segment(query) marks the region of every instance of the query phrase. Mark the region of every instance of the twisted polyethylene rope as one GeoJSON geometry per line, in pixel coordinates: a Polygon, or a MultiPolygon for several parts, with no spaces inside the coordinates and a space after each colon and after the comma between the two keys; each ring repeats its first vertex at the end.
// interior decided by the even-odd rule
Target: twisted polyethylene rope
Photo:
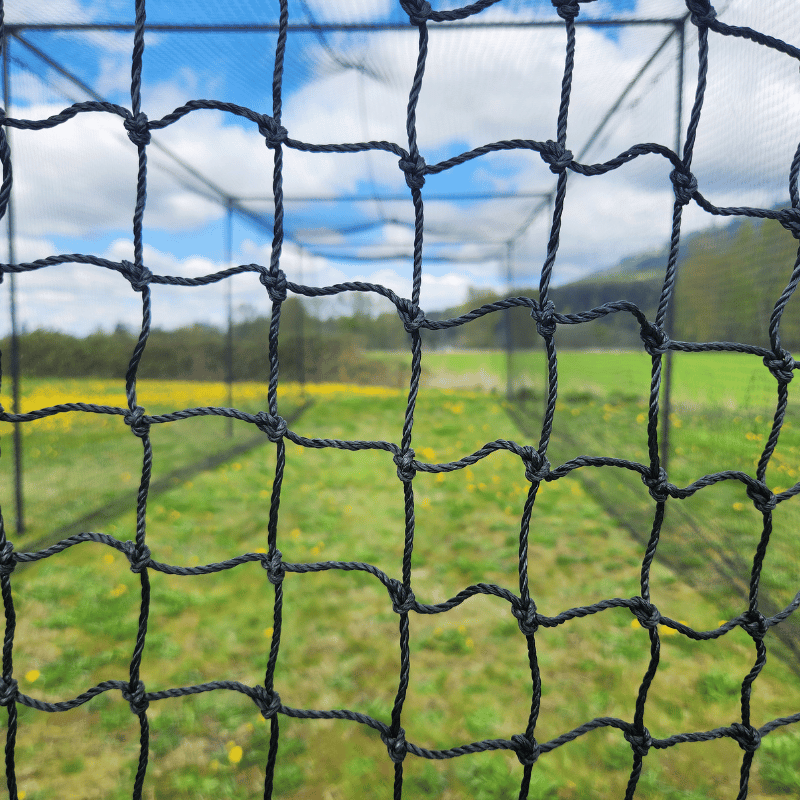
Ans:
{"type": "MultiPolygon", "coordinates": [[[[418,28],[418,56],[407,104],[407,142],[311,143],[292,139],[282,123],[283,62],[288,38],[288,2],[281,0],[273,73],[271,114],[216,100],[191,100],[160,119],[149,119],[141,107],[141,81],[146,24],[145,0],[136,0],[131,73],[131,109],[105,102],[80,102],[43,121],[0,117],[0,216],[5,214],[12,187],[12,164],[5,128],[40,130],[56,127],[85,112],[118,115],[138,155],[137,197],[133,215],[134,262],[117,262],[91,255],[61,254],[31,262],[0,265],[0,276],[79,263],[117,272],[142,298],[142,323],[126,376],[127,408],[72,402],[16,415],[0,410],[0,420],[19,424],[63,413],[118,414],[143,445],[135,540],[124,542],[101,532],[80,533],[36,552],[17,552],[7,538],[0,514],[0,584],[5,614],[0,704],[7,708],[6,779],[10,800],[18,800],[15,763],[18,703],[47,713],[73,709],[108,691],[119,691],[140,724],[140,755],[131,795],[141,799],[148,771],[149,704],[163,700],[223,689],[246,694],[270,724],[270,746],[264,769],[264,798],[272,797],[282,715],[298,718],[347,720],[373,728],[385,744],[394,768],[393,797],[402,798],[404,758],[447,759],[490,750],[513,750],[522,765],[519,798],[527,798],[535,762],[545,754],[601,727],[617,728],[630,746],[633,762],[624,797],[633,798],[649,750],[728,737],[743,749],[738,798],[746,797],[753,758],[764,735],[800,720],[798,713],[754,727],[750,715],[751,688],[766,662],[765,634],[800,607],[800,592],[785,609],[768,618],[759,611],[758,589],[776,506],[800,493],[800,483],[776,495],[764,479],[783,426],[796,361],[780,344],[781,317],[800,280],[800,252],[769,321],[769,349],[736,342],[679,342],[671,339],[664,325],[674,293],[683,208],[691,202],[712,215],[774,219],[800,240],[800,145],[788,169],[790,205],[783,209],[714,206],[703,194],[690,168],[705,95],[709,60],[708,34],[738,37],[800,61],[798,48],[753,30],[722,24],[709,0],[687,0],[686,20],[698,30],[697,83],[682,154],[656,143],[637,143],[603,164],[580,164],[566,146],[576,48],[575,21],[587,0],[551,0],[565,29],[565,59],[554,139],[545,141],[517,139],[493,142],[434,164],[427,164],[417,143],[416,111],[425,82],[429,25],[465,19],[490,7],[497,0],[484,0],[458,9],[434,11],[426,0],[399,0],[411,26],[418,28]],[[269,265],[245,264],[195,278],[153,274],[144,263],[143,217],[146,206],[147,150],[152,134],[203,108],[240,116],[254,125],[273,154],[274,233],[269,265]],[[517,149],[536,151],[556,177],[552,221],[537,297],[508,297],[452,319],[431,321],[419,306],[424,262],[424,178],[493,152],[517,149]],[[407,406],[398,442],[307,438],[291,430],[278,407],[280,318],[288,293],[308,297],[332,296],[344,292],[375,292],[392,302],[409,337],[412,357],[407,406]],[[354,281],[319,288],[289,281],[281,268],[284,212],[282,184],[284,147],[311,153],[348,153],[378,150],[395,154],[409,189],[415,220],[411,298],[403,298],[381,285],[354,281]],[[42,560],[89,541],[124,553],[141,583],[140,617],[127,679],[105,681],[68,700],[51,704],[21,693],[12,668],[15,624],[12,576],[16,564],[42,560]],[[276,465],[269,511],[267,553],[240,553],[221,562],[189,567],[158,562],[147,544],[147,505],[153,457],[149,428],[200,416],[224,416],[259,429],[276,448],[276,465]],[[514,308],[527,308],[545,345],[548,368],[547,403],[537,446],[496,439],[449,463],[419,462],[412,446],[414,418],[421,374],[422,330],[444,330],[514,308]],[[443,614],[482,593],[503,599],[527,642],[531,685],[531,707],[526,728],[505,738],[479,741],[433,751],[407,740],[402,722],[411,667],[409,614],[443,614]],[[254,415],[234,408],[200,407],[151,416],[137,401],[137,372],[150,335],[152,285],[192,287],[221,282],[248,273],[258,278],[273,304],[268,338],[269,364],[267,408],[254,415]],[[283,580],[287,572],[302,574],[331,570],[365,572],[381,583],[398,618],[400,667],[391,718],[384,721],[356,711],[299,709],[284,704],[275,687],[283,621],[283,580]],[[570,171],[589,177],[601,176],[638,158],[654,155],[669,160],[675,197],[668,261],[655,321],[650,321],[635,304],[621,300],[573,314],[559,313],[548,293],[557,259],[570,171]],[[640,594],[632,598],[611,598],[549,616],[540,613],[529,588],[528,537],[539,486],[588,467],[622,469],[638,473],[655,504],[652,528],[642,561],[640,594]],[[261,684],[251,686],[227,680],[150,692],[139,677],[149,621],[151,571],[192,577],[227,570],[258,560],[274,589],[273,634],[261,684]],[[279,546],[279,512],[288,440],[301,447],[383,451],[395,464],[404,497],[404,547],[398,578],[363,562],[284,563],[279,546]],[[504,451],[515,454],[530,486],[520,521],[518,590],[479,582],[441,603],[427,604],[415,597],[411,564],[415,530],[414,478],[417,472],[444,473],[462,469],[504,451]],[[659,459],[659,397],[663,356],[669,352],[730,351],[758,356],[777,382],[777,399],[772,428],[754,475],[731,470],[700,476],[683,488],[672,484],[659,459]],[[554,467],[546,457],[555,419],[558,384],[556,337],[558,326],[583,324],[617,312],[631,314],[639,325],[643,347],[652,359],[647,431],[648,463],[603,456],[581,456],[554,467]],[[709,631],[697,631],[660,613],[650,597],[650,569],[657,552],[667,501],[687,498],[715,483],[739,480],[763,519],[761,537],[754,554],[747,607],[738,616],[709,631]],[[535,644],[541,631],[614,608],[627,608],[649,634],[650,659],[638,691],[632,720],[598,717],[543,743],[535,739],[543,684],[535,644]],[[713,640],[740,627],[754,640],[754,665],[742,681],[740,718],[711,730],[654,738],[645,725],[648,691],[658,670],[660,650],[659,625],[695,640],[713,640]]],[[[0,0],[0,39],[6,40],[0,0]]]]}

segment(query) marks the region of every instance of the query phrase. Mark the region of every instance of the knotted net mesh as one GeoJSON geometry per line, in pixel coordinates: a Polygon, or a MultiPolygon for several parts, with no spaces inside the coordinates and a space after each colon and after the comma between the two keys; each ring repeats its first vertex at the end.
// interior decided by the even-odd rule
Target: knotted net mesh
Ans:
{"type": "Polygon", "coordinates": [[[19,704],[45,712],[60,712],[86,704],[105,692],[120,692],[140,725],[140,753],[131,796],[141,799],[148,777],[150,727],[147,710],[160,701],[208,692],[237,692],[247,696],[269,724],[270,745],[264,769],[264,798],[273,796],[282,716],[310,720],[342,720],[374,729],[394,767],[394,798],[403,796],[404,765],[409,757],[440,760],[497,750],[513,751],[521,763],[519,798],[527,798],[536,764],[549,753],[599,728],[616,729],[631,747],[632,762],[625,797],[633,797],[649,752],[722,738],[733,739],[742,749],[738,797],[746,797],[753,763],[763,736],[800,720],[798,712],[755,726],[751,719],[751,691],[768,658],[765,637],[800,607],[800,594],[781,612],[766,617],[759,608],[759,581],[770,540],[774,510],[800,492],[800,484],[776,494],[766,483],[766,472],[781,435],[796,361],[780,344],[781,319],[800,279],[800,257],[771,314],[768,348],[730,342],[685,342],[672,340],[665,325],[674,290],[683,210],[692,202],[710,215],[773,219],[800,240],[800,146],[787,170],[790,203],[784,208],[718,207],[706,199],[692,171],[693,150],[702,114],[712,36],[742,38],[743,46],[768,48],[800,61],[799,48],[757,31],[720,22],[709,0],[687,0],[687,23],[697,29],[696,91],[680,154],[657,142],[636,144],[604,163],[580,164],[569,149],[567,132],[576,44],[576,19],[587,0],[553,0],[554,9],[563,22],[565,49],[561,98],[551,140],[512,139],[494,142],[437,163],[428,163],[417,145],[416,108],[425,83],[430,28],[484,13],[496,0],[483,0],[459,9],[435,11],[425,0],[400,0],[410,25],[419,28],[417,69],[408,92],[407,142],[314,143],[296,140],[282,123],[283,66],[289,35],[288,3],[282,0],[272,82],[273,106],[269,114],[223,101],[193,99],[160,119],[149,119],[140,101],[146,26],[145,0],[136,1],[130,108],[99,101],[80,102],[45,120],[2,118],[0,156],[3,166],[0,208],[5,214],[12,188],[12,160],[5,133],[8,128],[41,130],[61,125],[87,112],[117,115],[138,155],[137,199],[133,213],[134,261],[114,261],[92,255],[60,254],[32,262],[0,264],[3,273],[22,273],[76,263],[116,272],[141,296],[141,328],[125,379],[127,408],[72,402],[20,414],[1,413],[2,422],[22,423],[67,413],[118,415],[142,443],[142,471],[136,506],[136,537],[126,542],[104,533],[80,533],[34,553],[18,551],[1,531],[0,576],[6,621],[0,703],[7,708],[6,779],[10,798],[18,799],[15,750],[19,704]],[[242,265],[194,278],[155,274],[145,265],[143,223],[146,208],[148,150],[152,134],[204,108],[242,117],[257,128],[273,158],[274,237],[269,263],[242,265]],[[494,152],[524,149],[538,154],[557,178],[550,231],[537,297],[511,296],[453,319],[433,320],[420,307],[425,238],[423,188],[428,177],[494,152]],[[347,293],[377,293],[393,304],[410,341],[411,375],[404,420],[396,442],[307,438],[290,429],[278,405],[281,309],[289,294],[313,298],[347,293]],[[401,297],[383,285],[353,281],[322,287],[290,281],[280,266],[284,238],[283,157],[287,148],[310,153],[353,153],[374,150],[394,154],[408,186],[415,222],[411,297],[401,297]],[[104,681],[71,699],[50,704],[21,692],[13,664],[16,619],[13,573],[17,564],[50,558],[87,541],[101,544],[124,554],[142,584],[138,629],[127,679],[104,681]],[[268,514],[268,548],[189,568],[164,562],[148,545],[148,500],[153,464],[152,427],[204,416],[221,416],[258,429],[275,446],[276,464],[268,514]],[[412,444],[423,353],[422,331],[442,331],[515,308],[528,310],[547,354],[547,398],[538,444],[495,439],[453,461],[433,464],[418,459],[412,444]],[[137,400],[137,372],[150,335],[152,286],[194,287],[220,283],[248,273],[259,281],[272,304],[268,343],[270,363],[268,407],[255,415],[235,408],[199,407],[152,415],[137,400]],[[531,706],[525,730],[434,751],[405,737],[404,708],[412,666],[412,616],[444,614],[481,593],[503,600],[527,645],[531,706]],[[559,313],[549,294],[571,173],[596,179],[644,156],[669,160],[674,198],[669,256],[656,317],[650,321],[635,304],[622,300],[571,314],[559,313]],[[400,666],[393,708],[387,719],[345,709],[316,710],[294,707],[277,692],[276,677],[283,637],[303,637],[303,630],[284,629],[284,576],[328,571],[365,572],[386,589],[387,603],[398,616],[400,666]],[[638,473],[654,504],[651,532],[641,560],[640,594],[630,598],[611,598],[549,616],[540,613],[529,583],[529,536],[540,487],[593,466],[638,473]],[[260,562],[274,591],[273,631],[262,682],[254,686],[225,680],[151,691],[139,677],[149,629],[159,624],[150,617],[151,581],[162,575],[198,576],[233,569],[250,562],[260,562]],[[461,471],[501,451],[515,455],[529,487],[519,523],[518,586],[513,589],[486,583],[471,584],[443,603],[424,603],[414,593],[415,475],[461,471]],[[287,440],[300,448],[380,451],[394,462],[405,514],[402,560],[394,577],[368,562],[340,561],[292,563],[282,560],[279,506],[282,494],[294,490],[283,482],[287,440]],[[777,395],[773,423],[754,474],[731,469],[705,475],[682,487],[672,483],[659,458],[660,394],[663,361],[669,352],[732,351],[759,358],[774,378],[777,395]],[[554,466],[547,458],[556,415],[559,377],[555,345],[559,327],[583,324],[613,314],[631,314],[639,326],[643,348],[652,360],[646,431],[648,459],[643,462],[587,454],[554,466]],[[723,481],[739,481],[764,522],[753,554],[747,608],[713,630],[700,631],[663,615],[651,601],[650,578],[667,506],[723,481]],[[649,659],[629,718],[597,717],[544,742],[536,738],[545,671],[539,664],[536,645],[552,628],[614,609],[628,609],[649,635],[649,659]],[[646,726],[648,693],[660,666],[661,633],[665,628],[694,641],[715,640],[740,627],[752,640],[756,658],[741,684],[741,716],[712,729],[654,738],[646,726]]]}

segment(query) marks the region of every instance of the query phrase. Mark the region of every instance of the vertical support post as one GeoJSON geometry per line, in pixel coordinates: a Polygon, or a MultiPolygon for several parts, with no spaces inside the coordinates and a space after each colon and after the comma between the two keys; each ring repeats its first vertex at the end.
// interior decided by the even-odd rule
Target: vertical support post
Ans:
{"type": "MultiPolygon", "coordinates": [[[[226,367],[227,401],[229,409],[234,407],[233,388],[233,301],[232,284],[233,278],[229,277],[226,282],[227,286],[227,311],[228,321],[226,341],[226,367]]],[[[232,219],[233,215],[232,198],[228,197],[226,203],[225,249],[224,260],[229,269],[232,265],[232,219]]],[[[233,438],[233,418],[227,417],[227,434],[229,438],[233,438]]]]}
{"type": "MultiPolygon", "coordinates": [[[[301,387],[301,392],[305,391],[306,376],[305,367],[305,322],[304,318],[305,314],[305,309],[298,297],[298,353],[299,357],[298,364],[298,377],[301,387]]],[[[300,249],[299,260],[299,280],[300,284],[304,284],[303,267],[304,250],[300,249]]]]}
{"type": "MultiPolygon", "coordinates": [[[[9,279],[11,335],[10,359],[12,390],[12,414],[20,414],[20,373],[19,342],[16,301],[16,276],[11,272],[9,279]]],[[[16,518],[16,536],[22,536],[25,530],[22,466],[22,432],[20,423],[13,423],[15,506],[16,518]]],[[[2,42],[3,64],[3,102],[6,116],[10,113],[11,100],[10,95],[9,58],[8,54],[9,38],[5,33],[2,42]]],[[[6,213],[8,244],[8,262],[12,264],[16,262],[16,258],[14,242],[15,232],[12,195],[8,201],[6,213]]],[[[10,129],[6,129],[6,135],[10,150],[10,129]]]]}
{"type": "MultiPolygon", "coordinates": [[[[668,350],[665,355],[663,378],[662,418],[663,424],[660,459],[662,468],[666,471],[668,467],[670,447],[670,435],[671,391],[673,371],[673,350],[668,350]]],[[[678,37],[677,77],[675,119],[675,137],[674,144],[675,152],[680,155],[682,139],[684,64],[685,32],[685,19],[676,22],[678,37]]],[[[679,273],[676,266],[676,274],[672,297],[668,306],[665,322],[666,330],[670,337],[674,336],[675,307],[677,300],[677,288],[679,273]]]]}
{"type": "MultiPolygon", "coordinates": [[[[504,318],[505,323],[506,367],[506,399],[510,402],[513,396],[513,375],[512,370],[513,334],[511,320],[511,309],[506,309],[504,318]]],[[[507,295],[511,288],[513,277],[513,266],[514,244],[513,240],[509,240],[506,244],[506,283],[507,295]]]]}

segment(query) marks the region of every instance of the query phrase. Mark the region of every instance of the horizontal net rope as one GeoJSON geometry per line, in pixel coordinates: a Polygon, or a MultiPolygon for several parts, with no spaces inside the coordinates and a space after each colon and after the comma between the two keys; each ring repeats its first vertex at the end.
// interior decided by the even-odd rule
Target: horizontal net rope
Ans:
{"type": "MultiPolygon", "coordinates": [[[[0,582],[6,618],[0,700],[7,709],[6,778],[10,798],[18,800],[15,755],[19,704],[46,712],[60,712],[83,705],[104,692],[119,691],[139,721],[141,748],[131,796],[141,799],[148,771],[149,705],[165,699],[223,690],[246,694],[270,725],[270,749],[264,768],[264,798],[272,797],[281,717],[347,720],[372,728],[381,737],[394,768],[394,798],[402,797],[405,758],[446,759],[493,750],[512,750],[522,764],[519,798],[528,798],[534,766],[543,755],[599,728],[615,728],[630,745],[633,761],[625,797],[633,797],[649,750],[730,737],[743,751],[738,798],[746,798],[753,759],[763,736],[800,720],[799,712],[754,727],[751,718],[751,689],[767,661],[766,633],[800,607],[800,592],[782,612],[767,618],[759,610],[759,581],[770,538],[774,508],[800,493],[800,483],[776,495],[766,483],[766,472],[782,431],[796,361],[780,344],[781,317],[800,280],[800,252],[769,320],[769,349],[735,342],[683,342],[671,340],[664,324],[674,291],[683,209],[692,202],[711,215],[774,219],[800,240],[800,146],[788,168],[789,208],[716,207],[703,195],[690,167],[703,106],[711,35],[735,37],[800,61],[799,48],[753,30],[722,23],[708,0],[686,0],[689,22],[698,29],[696,92],[681,154],[655,142],[636,144],[602,164],[579,164],[566,145],[576,41],[576,19],[587,0],[552,0],[563,23],[566,42],[560,104],[551,141],[514,139],[494,142],[435,164],[428,164],[417,146],[416,109],[424,84],[430,26],[470,18],[494,4],[487,0],[449,11],[434,11],[425,0],[400,0],[411,25],[419,29],[418,65],[407,98],[407,142],[311,143],[293,139],[282,123],[282,79],[289,24],[288,0],[282,0],[272,82],[273,107],[269,115],[222,101],[194,100],[153,121],[141,109],[141,80],[146,26],[145,0],[136,1],[130,108],[99,102],[78,103],[49,119],[25,120],[2,116],[0,128],[0,160],[3,166],[0,215],[7,211],[12,185],[12,160],[5,128],[41,130],[68,123],[79,113],[116,114],[139,155],[137,197],[133,217],[134,260],[118,262],[90,255],[63,254],[27,263],[1,264],[2,273],[22,273],[76,262],[118,272],[141,297],[142,323],[126,376],[127,408],[72,402],[20,414],[0,413],[3,422],[22,423],[66,413],[117,415],[142,442],[142,464],[135,541],[122,541],[101,532],[80,533],[36,552],[16,551],[0,526],[0,582]],[[151,273],[144,261],[143,217],[146,209],[147,153],[152,133],[203,109],[213,109],[244,118],[256,126],[273,158],[274,236],[269,264],[246,264],[192,279],[151,273]],[[537,152],[557,178],[550,231],[537,297],[509,297],[450,320],[430,320],[420,307],[424,254],[423,189],[426,177],[494,152],[514,149],[537,152]],[[347,292],[373,292],[392,302],[410,339],[411,373],[405,417],[397,442],[307,438],[290,429],[278,406],[280,309],[290,293],[313,298],[347,292]],[[415,220],[411,297],[403,298],[384,286],[356,281],[321,287],[289,281],[281,268],[284,216],[282,180],[284,148],[314,153],[386,152],[396,157],[409,189],[415,220]],[[88,541],[122,552],[142,583],[139,622],[128,678],[101,682],[72,699],[49,704],[21,692],[12,670],[16,619],[12,581],[15,565],[47,559],[88,541]],[[147,544],[147,503],[154,455],[149,432],[153,426],[201,416],[224,416],[255,427],[276,447],[276,464],[268,517],[268,547],[265,553],[235,554],[223,562],[187,567],[162,562],[147,544]],[[527,308],[546,349],[548,372],[547,403],[537,446],[497,438],[451,462],[429,463],[418,460],[413,445],[414,417],[421,379],[422,330],[444,330],[517,307],[527,308]],[[526,728],[501,739],[488,739],[432,751],[407,740],[402,716],[412,666],[410,615],[446,613],[479,594],[503,599],[526,641],[530,666],[531,706],[526,728]],[[193,287],[221,282],[251,272],[273,303],[268,340],[270,368],[267,408],[254,415],[234,408],[198,407],[153,416],[137,402],[137,374],[151,329],[152,285],[193,287]],[[400,664],[396,696],[389,720],[354,711],[300,709],[285,704],[275,685],[284,613],[283,581],[286,573],[313,573],[331,570],[366,572],[383,585],[398,619],[400,664]],[[669,160],[674,198],[669,256],[656,317],[651,321],[630,301],[611,302],[576,314],[559,313],[550,297],[550,283],[558,254],[569,172],[596,178],[647,155],[669,160]],[[591,466],[638,472],[655,505],[651,533],[642,559],[640,595],[630,598],[612,598],[547,616],[540,613],[529,587],[528,537],[539,487],[591,466]],[[151,572],[193,576],[228,570],[259,561],[274,591],[273,634],[261,684],[252,686],[225,680],[150,692],[139,677],[150,620],[151,572]],[[414,594],[412,564],[415,530],[414,478],[418,472],[445,473],[463,469],[502,451],[515,455],[530,486],[519,524],[519,586],[514,590],[487,583],[471,585],[444,602],[428,605],[414,594]],[[368,563],[340,561],[284,563],[279,546],[279,512],[285,466],[287,439],[300,447],[383,452],[394,462],[404,498],[403,558],[396,578],[368,563]],[[663,357],[669,352],[731,351],[759,357],[776,381],[777,398],[773,423],[754,475],[732,469],[702,476],[682,488],[671,482],[659,459],[659,399],[663,357]],[[639,324],[643,348],[652,359],[647,426],[647,463],[603,456],[581,456],[555,466],[546,458],[556,415],[558,372],[555,341],[558,327],[581,324],[615,313],[631,314],[639,324]],[[747,608],[714,630],[700,631],[663,615],[651,601],[650,577],[668,502],[686,498],[722,481],[739,481],[764,520],[753,558],[747,608]],[[548,629],[615,608],[627,608],[649,634],[649,660],[630,719],[600,716],[543,743],[536,738],[543,679],[536,642],[548,629]],[[648,692],[659,668],[661,625],[693,640],[714,640],[740,628],[753,640],[755,659],[741,686],[741,716],[710,730],[652,737],[645,724],[648,692]]],[[[287,630],[286,636],[302,636],[304,632],[287,630]]]]}

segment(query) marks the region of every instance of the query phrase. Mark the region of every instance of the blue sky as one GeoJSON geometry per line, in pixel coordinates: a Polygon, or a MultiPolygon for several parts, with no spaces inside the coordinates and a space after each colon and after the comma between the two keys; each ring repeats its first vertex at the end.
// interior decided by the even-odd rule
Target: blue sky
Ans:
{"type": "MultiPolygon", "coordinates": [[[[488,142],[511,138],[553,139],[564,53],[564,28],[458,28],[432,24],[427,70],[418,113],[419,146],[429,164],[488,142]]],[[[387,153],[319,155],[285,153],[286,243],[282,267],[292,279],[323,285],[345,279],[373,280],[409,294],[413,209],[396,157],[387,153]],[[392,197],[378,202],[335,197],[392,197]],[[402,256],[389,262],[373,257],[388,253],[402,256]],[[325,202],[295,201],[308,197],[333,198],[325,202]]],[[[115,259],[130,258],[136,153],[116,116],[87,113],[51,132],[13,131],[17,259],[40,258],[59,251],[92,253],[115,259]]],[[[554,177],[536,154],[518,152],[479,158],[427,180],[423,307],[432,310],[464,300],[470,285],[503,290],[506,242],[514,240],[516,283],[536,286],[547,239],[548,205],[526,229],[524,224],[540,200],[529,195],[552,192],[554,177]],[[445,199],[466,192],[482,199],[445,199]]],[[[723,42],[712,49],[712,80],[695,162],[702,189],[717,204],[771,205],[786,198],[786,176],[798,129],[796,67],[742,42],[723,42]]],[[[406,147],[405,107],[416,58],[417,32],[410,28],[353,33],[291,34],[287,51],[283,123],[293,138],[315,143],[387,139],[406,147]]],[[[672,195],[665,161],[650,156],[600,179],[571,177],[555,283],[562,283],[613,265],[630,253],[659,249],[668,236],[672,195]]],[[[274,33],[149,33],[146,39],[142,107],[152,120],[194,97],[226,100],[270,113],[274,33]]],[[[225,266],[225,206],[164,153],[151,145],[145,239],[147,264],[155,272],[196,276],[225,266]]],[[[245,207],[271,218],[271,156],[253,124],[231,115],[203,110],[152,137],[245,207]]],[[[671,30],[667,25],[580,29],[568,144],[577,155],[608,109],[671,30]]],[[[19,277],[21,320],[27,329],[42,326],[84,333],[121,322],[138,325],[136,298],[117,276],[82,267],[61,267],[19,277]]],[[[673,145],[677,47],[671,41],[624,102],[585,161],[602,161],[643,140],[673,145]]],[[[130,106],[130,33],[22,30],[24,39],[108,100],[130,106]]],[[[12,116],[41,118],[88,96],[20,42],[11,40],[12,116]]],[[[132,22],[133,1],[21,0],[6,3],[6,22],[132,22]]],[[[277,18],[277,3],[148,2],[148,23],[273,23],[277,18]]],[[[403,22],[403,11],[391,0],[290,1],[292,22],[403,22]]],[[[163,292],[161,325],[170,327],[198,320],[222,325],[226,309],[220,287],[191,293],[163,292]]],[[[794,42],[800,37],[800,9],[787,0],[772,20],[756,0],[732,0],[717,6],[736,23],[754,25],[794,42]]],[[[581,13],[594,17],[674,17],[686,12],[680,0],[596,0],[581,13]]],[[[270,234],[235,214],[232,261],[268,263],[270,234]]],[[[505,23],[557,18],[549,0],[494,5],[480,18],[505,23]]],[[[257,282],[236,279],[233,303],[267,311],[266,295],[257,282]]],[[[690,101],[696,59],[693,28],[687,35],[685,102],[690,101]]],[[[689,229],[711,225],[707,215],[687,209],[689,229]]],[[[319,313],[336,314],[347,308],[348,298],[328,301],[319,313]]]]}

